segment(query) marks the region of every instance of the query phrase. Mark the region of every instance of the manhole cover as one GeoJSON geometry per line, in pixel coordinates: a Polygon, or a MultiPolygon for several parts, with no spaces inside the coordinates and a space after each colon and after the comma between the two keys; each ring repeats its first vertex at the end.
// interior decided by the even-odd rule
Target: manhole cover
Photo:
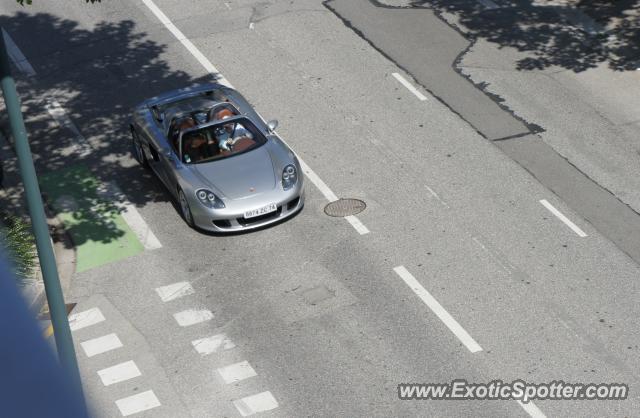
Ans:
{"type": "Polygon", "coordinates": [[[336,201],[330,203],[325,206],[324,211],[327,215],[334,217],[343,217],[357,214],[363,211],[367,207],[364,201],[357,199],[346,198],[348,199],[340,199],[336,201]]]}

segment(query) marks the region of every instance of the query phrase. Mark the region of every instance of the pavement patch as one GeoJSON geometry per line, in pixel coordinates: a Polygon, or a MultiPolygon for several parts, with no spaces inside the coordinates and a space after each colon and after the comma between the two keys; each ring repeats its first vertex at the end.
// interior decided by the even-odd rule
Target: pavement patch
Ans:
{"type": "Polygon", "coordinates": [[[120,210],[115,203],[107,200],[98,193],[101,184],[86,167],[78,166],[46,174],[40,178],[40,185],[43,192],[65,226],[73,241],[77,255],[76,272],[80,272],[132,256],[144,251],[144,247],[121,215],[120,210]]]}

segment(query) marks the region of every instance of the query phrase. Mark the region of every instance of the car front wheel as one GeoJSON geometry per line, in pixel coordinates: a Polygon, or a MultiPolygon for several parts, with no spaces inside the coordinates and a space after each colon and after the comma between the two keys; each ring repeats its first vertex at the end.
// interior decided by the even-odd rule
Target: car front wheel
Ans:
{"type": "Polygon", "coordinates": [[[148,162],[144,153],[140,139],[136,131],[132,128],[131,130],[132,140],[133,155],[136,160],[140,164],[145,168],[149,167],[148,166],[148,162]]]}
{"type": "Polygon", "coordinates": [[[182,215],[185,221],[189,226],[193,228],[195,226],[192,214],[190,210],[189,204],[183,191],[179,189],[179,203],[182,215]]]}

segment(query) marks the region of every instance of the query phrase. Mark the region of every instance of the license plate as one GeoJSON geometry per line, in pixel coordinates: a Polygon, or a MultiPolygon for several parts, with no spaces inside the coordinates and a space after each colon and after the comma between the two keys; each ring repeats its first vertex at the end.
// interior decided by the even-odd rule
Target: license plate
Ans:
{"type": "Polygon", "coordinates": [[[269,204],[269,205],[256,209],[245,212],[244,217],[247,218],[251,218],[259,216],[273,212],[277,210],[277,205],[274,203],[269,204]]]}

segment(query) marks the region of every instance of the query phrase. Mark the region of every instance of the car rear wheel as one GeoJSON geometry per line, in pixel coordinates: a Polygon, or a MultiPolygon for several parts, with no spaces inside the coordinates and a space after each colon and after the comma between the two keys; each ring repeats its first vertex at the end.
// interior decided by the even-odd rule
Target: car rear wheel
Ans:
{"type": "Polygon", "coordinates": [[[185,221],[189,226],[193,228],[195,226],[192,214],[190,210],[189,204],[183,191],[179,189],[178,197],[180,207],[182,215],[185,221]]]}
{"type": "Polygon", "coordinates": [[[132,151],[133,155],[136,160],[140,164],[145,168],[149,167],[148,166],[148,162],[144,153],[140,139],[136,131],[132,127],[131,131],[132,139],[132,151]]]}

